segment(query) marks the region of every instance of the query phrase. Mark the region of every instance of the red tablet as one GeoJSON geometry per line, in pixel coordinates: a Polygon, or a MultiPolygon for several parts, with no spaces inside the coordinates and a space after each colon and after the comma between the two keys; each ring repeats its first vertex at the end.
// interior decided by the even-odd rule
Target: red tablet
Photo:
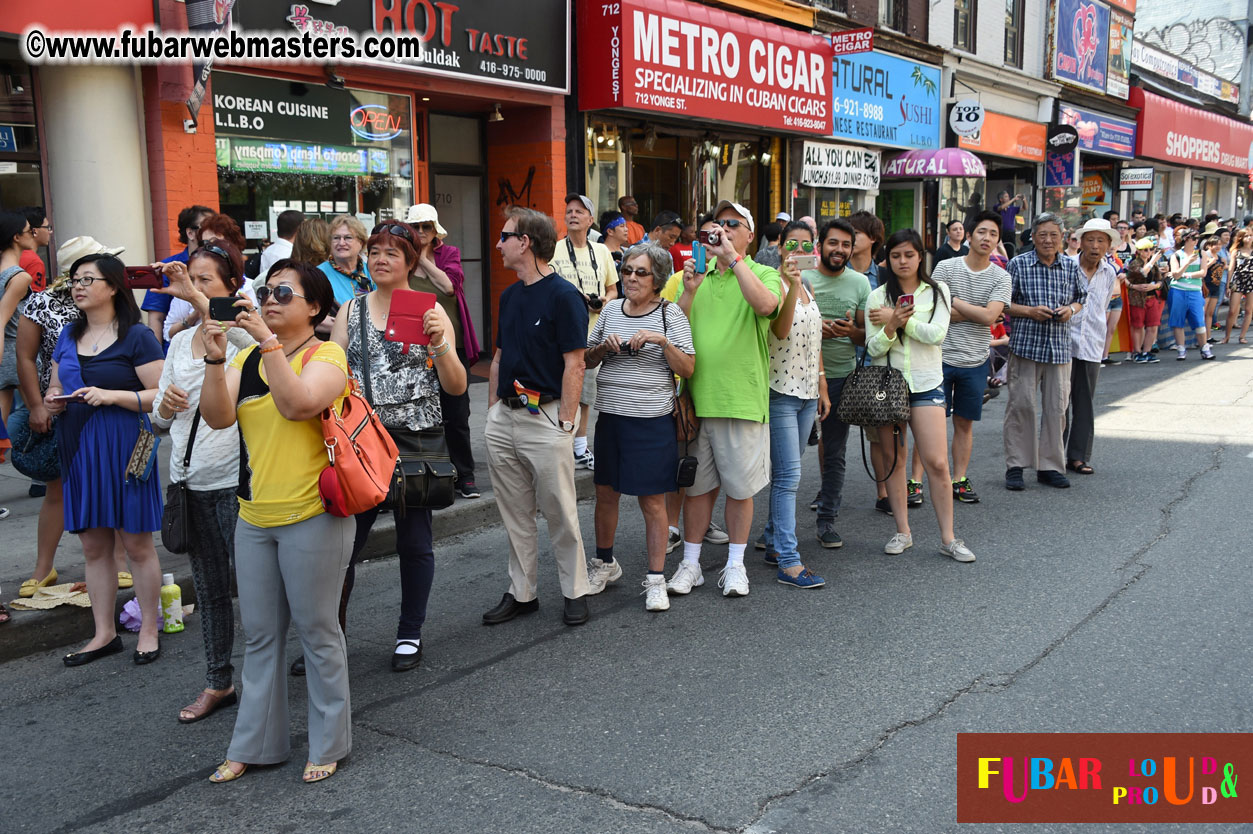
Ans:
{"type": "Polygon", "coordinates": [[[393,292],[384,336],[388,340],[403,343],[406,347],[404,352],[408,353],[408,345],[428,345],[430,341],[423,328],[423,320],[425,313],[436,305],[437,299],[434,294],[410,290],[397,289],[393,292]]]}

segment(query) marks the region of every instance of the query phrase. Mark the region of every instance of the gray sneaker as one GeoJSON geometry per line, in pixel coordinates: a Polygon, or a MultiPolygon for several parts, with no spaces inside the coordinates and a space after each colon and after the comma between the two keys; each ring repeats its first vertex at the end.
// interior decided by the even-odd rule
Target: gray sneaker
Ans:
{"type": "Polygon", "coordinates": [[[895,533],[885,546],[884,550],[887,555],[898,555],[903,553],[907,549],[912,547],[912,536],[908,534],[895,533]]]}
{"type": "Polygon", "coordinates": [[[711,521],[704,538],[704,542],[715,545],[724,545],[729,544],[730,539],[728,534],[712,521],[711,521]]]}
{"type": "Polygon", "coordinates": [[[824,548],[832,549],[842,547],[843,541],[832,525],[827,525],[820,529],[817,535],[818,540],[824,548]]]}
{"type": "Polygon", "coordinates": [[[668,537],[666,551],[667,555],[671,553],[683,543],[682,535],[672,530],[668,532],[668,537]]]}
{"type": "Polygon", "coordinates": [[[976,559],[975,554],[966,546],[962,540],[955,538],[953,541],[947,544],[942,543],[939,549],[941,554],[948,556],[958,562],[974,562],[976,559]]]}

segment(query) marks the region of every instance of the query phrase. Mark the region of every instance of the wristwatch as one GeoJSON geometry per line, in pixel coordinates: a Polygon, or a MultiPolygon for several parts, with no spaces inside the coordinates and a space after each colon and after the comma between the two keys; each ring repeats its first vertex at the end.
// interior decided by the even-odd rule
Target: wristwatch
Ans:
{"type": "Polygon", "coordinates": [[[574,431],[575,427],[574,423],[570,421],[562,420],[560,423],[560,427],[562,431],[566,433],[570,433],[574,431]]]}

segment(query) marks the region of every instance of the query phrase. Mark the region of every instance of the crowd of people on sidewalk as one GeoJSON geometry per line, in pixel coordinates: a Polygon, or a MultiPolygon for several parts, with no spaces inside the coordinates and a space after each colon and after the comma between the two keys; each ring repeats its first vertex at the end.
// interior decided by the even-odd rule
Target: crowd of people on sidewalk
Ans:
{"type": "MultiPolygon", "coordinates": [[[[645,524],[644,606],[657,613],[704,584],[703,545],[727,545],[716,584],[726,598],[750,594],[745,558],[750,539],[787,588],[817,589],[827,582],[801,555],[798,495],[803,454],[817,444],[821,478],[811,533],[823,549],[839,548],[848,436],[859,425],[869,443],[877,509],[893,519],[883,552],[897,556],[916,544],[908,513],[930,499],[939,534],[935,552],[963,564],[977,559],[957,530],[954,504],[980,502],[970,475],[974,425],[988,400],[1009,388],[1003,429],[1006,489],[1023,491],[1028,468],[1044,486],[1069,488],[1069,474],[1093,475],[1096,389],[1127,296],[1133,363],[1155,363],[1163,315],[1180,361],[1192,335],[1203,359],[1213,359],[1218,309],[1231,289],[1224,344],[1237,324],[1244,345],[1253,303],[1253,217],[1234,235],[1215,219],[1196,229],[1181,218],[1094,219],[1070,231],[1055,214],[1036,215],[1024,250],[1002,239],[1010,201],[948,224],[941,251],[929,252],[915,229],[888,230],[869,211],[817,223],[780,213],[760,237],[751,211],[727,199],[688,225],[673,211],[660,211],[646,231],[630,195],[601,215],[590,197],[567,194],[561,238],[554,218],[529,208],[508,207],[496,250],[517,279],[501,296],[490,365],[484,436],[492,487],[509,542],[507,591],[481,621],[493,627],[538,610],[539,514],[546,521],[569,626],[590,620],[589,599],[625,575],[615,550],[622,495],[636,497],[645,524]],[[576,503],[575,468],[592,470],[595,494],[592,555],[586,551],[576,503]],[[875,380],[899,381],[901,401],[892,419],[864,418],[875,380]],[[754,500],[768,488],[768,522],[753,540],[754,500]],[[718,497],[725,498],[725,530],[713,520],[718,497]]],[[[132,660],[138,666],[158,660],[160,567],[154,540],[175,505],[182,514],[204,645],[206,685],[177,715],[187,724],[238,704],[234,733],[214,783],[290,757],[287,677],[305,675],[309,707],[308,783],[327,779],[351,749],[351,706],[345,628],[356,563],[381,512],[393,510],[401,592],[392,670],[417,669],[436,562],[431,507],[387,504],[341,515],[324,477],[335,455],[322,424],[360,392],[387,433],[445,441],[458,496],[476,499],[467,379],[481,351],[466,303],[460,257],[434,207],[422,203],[368,231],[353,214],[323,220],[288,211],[277,216],[277,239],[250,263],[237,222],[204,206],[189,206],[177,216],[183,251],[147,268],[162,279],[138,304],[122,250],[80,235],[57,248],[58,275],[49,277],[35,249],[48,243],[52,222],[40,208],[0,216],[0,447],[43,496],[32,575],[18,591],[24,598],[57,581],[54,554],[66,529],[80,537],[96,634],[62,662],[74,668],[125,650],[113,612],[118,588],[133,585],[142,616],[132,660]],[[418,343],[395,336],[389,314],[407,289],[431,294],[418,343]],[[155,467],[157,433],[171,445],[167,492],[155,467]],[[236,593],[245,646],[242,670],[232,666],[236,593]],[[288,668],[285,635],[294,623],[303,651],[288,668]]]]}

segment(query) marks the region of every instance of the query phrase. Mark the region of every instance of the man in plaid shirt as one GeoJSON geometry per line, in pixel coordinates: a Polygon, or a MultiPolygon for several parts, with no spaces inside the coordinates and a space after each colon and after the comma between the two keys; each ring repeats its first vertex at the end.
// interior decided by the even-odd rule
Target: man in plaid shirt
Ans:
{"type": "Polygon", "coordinates": [[[1007,267],[1012,280],[1009,393],[1003,432],[1006,458],[1006,489],[1024,490],[1023,469],[1029,466],[1037,469],[1037,481],[1058,488],[1070,487],[1063,471],[1065,463],[1063,435],[1070,394],[1071,362],[1070,319],[1081,310],[1088,293],[1075,261],[1060,254],[1064,234],[1061,220],[1055,215],[1043,212],[1034,219],[1032,234],[1033,250],[1013,258],[1007,267]],[[1037,440],[1037,394],[1040,398],[1039,436],[1037,440]]]}

